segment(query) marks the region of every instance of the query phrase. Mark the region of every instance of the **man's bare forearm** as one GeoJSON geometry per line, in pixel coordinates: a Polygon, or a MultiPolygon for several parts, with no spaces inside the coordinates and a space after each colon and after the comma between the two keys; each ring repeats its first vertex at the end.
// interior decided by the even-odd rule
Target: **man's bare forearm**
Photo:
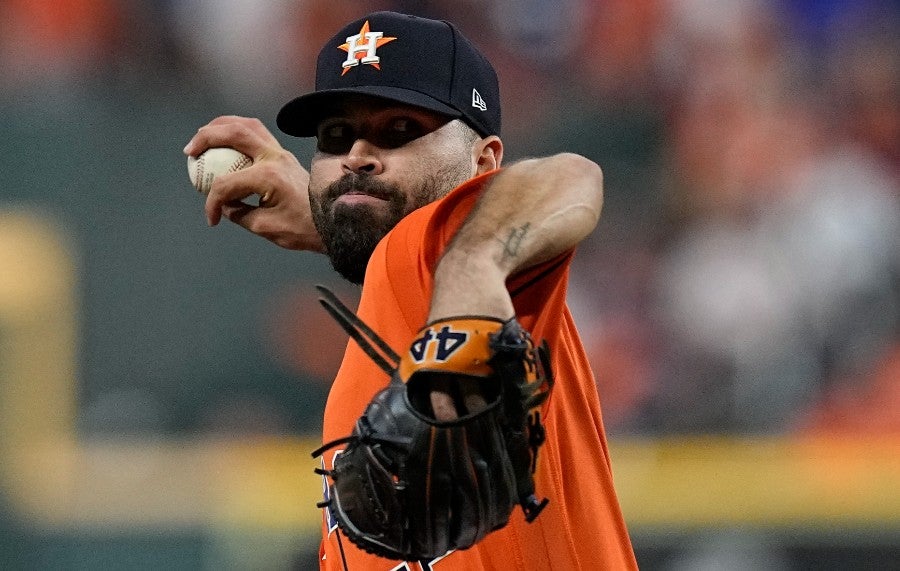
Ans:
{"type": "Polygon", "coordinates": [[[525,160],[503,170],[493,178],[468,219],[456,235],[436,268],[434,289],[429,320],[461,314],[488,315],[507,318],[514,314],[512,303],[504,285],[507,277],[552,258],[574,247],[594,229],[600,217],[603,199],[603,177],[599,166],[584,157],[572,154],[561,154],[546,158],[525,160]]]}

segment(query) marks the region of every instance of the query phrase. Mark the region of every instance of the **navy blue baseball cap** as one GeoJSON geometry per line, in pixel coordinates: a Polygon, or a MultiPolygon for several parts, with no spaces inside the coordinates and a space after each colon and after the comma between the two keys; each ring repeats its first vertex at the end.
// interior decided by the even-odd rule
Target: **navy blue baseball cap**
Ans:
{"type": "Polygon", "coordinates": [[[499,87],[496,72],[484,55],[449,22],[390,12],[375,12],[347,25],[324,45],[317,59],[315,90],[288,102],[277,115],[277,125],[286,134],[302,137],[315,136],[318,123],[338,98],[348,94],[364,94],[422,108],[464,121],[483,137],[500,134],[501,116],[499,87]]]}

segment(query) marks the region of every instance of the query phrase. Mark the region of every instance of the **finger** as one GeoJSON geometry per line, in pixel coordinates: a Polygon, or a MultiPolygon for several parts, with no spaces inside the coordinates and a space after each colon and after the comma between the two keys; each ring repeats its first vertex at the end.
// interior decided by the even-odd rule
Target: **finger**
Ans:
{"type": "Polygon", "coordinates": [[[257,206],[240,202],[233,202],[223,205],[222,215],[233,223],[259,236],[271,241],[277,245],[290,249],[294,244],[286,235],[277,231],[279,226],[273,223],[272,215],[269,208],[257,206]]]}
{"type": "Polygon", "coordinates": [[[459,417],[458,415],[452,394],[451,380],[445,378],[437,377],[432,379],[431,390],[429,396],[434,417],[437,421],[451,421],[459,417]]]}
{"type": "Polygon", "coordinates": [[[209,226],[214,226],[218,225],[223,217],[230,219],[239,211],[248,208],[255,208],[238,200],[237,200],[217,204],[212,211],[209,206],[205,206],[207,222],[209,226]]]}
{"type": "Polygon", "coordinates": [[[483,388],[483,384],[484,380],[474,377],[460,377],[454,389],[458,395],[459,401],[463,409],[462,414],[473,414],[487,407],[487,401],[484,395],[483,388]]]}
{"type": "Polygon", "coordinates": [[[252,223],[253,216],[258,208],[254,206],[240,202],[231,202],[223,205],[222,210],[222,215],[232,222],[249,230],[252,223]]]}
{"type": "Polygon", "coordinates": [[[207,220],[210,226],[214,226],[220,222],[224,207],[229,204],[236,205],[246,198],[255,194],[268,199],[271,195],[271,188],[266,184],[265,177],[260,176],[255,168],[258,165],[253,165],[239,171],[218,176],[214,181],[206,200],[205,209],[207,220]]]}
{"type": "Polygon", "coordinates": [[[487,407],[487,401],[478,389],[472,386],[468,386],[463,388],[463,402],[466,408],[466,413],[469,414],[477,412],[487,407]]]}
{"type": "Polygon", "coordinates": [[[323,251],[320,236],[316,233],[312,236],[302,233],[303,223],[293,223],[290,218],[286,218],[284,212],[273,212],[274,208],[267,206],[256,206],[238,202],[225,204],[222,209],[222,214],[232,222],[256,235],[262,237],[283,248],[291,250],[323,251]]]}
{"type": "Polygon", "coordinates": [[[216,117],[204,126],[200,127],[188,142],[184,150],[185,154],[192,155],[197,155],[207,148],[225,145],[224,139],[228,137],[228,134],[237,129],[241,123],[250,119],[237,116],[228,115],[216,117]]]}
{"type": "Polygon", "coordinates": [[[266,221],[266,216],[270,216],[265,207],[256,206],[240,202],[230,203],[223,206],[222,211],[223,216],[235,224],[255,234],[274,242],[279,245],[284,245],[284,241],[279,239],[279,237],[272,229],[271,220],[266,221]]]}
{"type": "Polygon", "coordinates": [[[438,390],[432,390],[430,394],[430,399],[434,418],[439,421],[451,421],[458,418],[457,412],[452,398],[449,393],[438,390]]]}
{"type": "Polygon", "coordinates": [[[254,158],[259,158],[268,148],[281,145],[259,119],[234,116],[222,116],[214,119],[199,129],[188,142],[184,149],[184,153],[191,156],[195,156],[212,147],[220,147],[225,146],[234,148],[254,158]]]}

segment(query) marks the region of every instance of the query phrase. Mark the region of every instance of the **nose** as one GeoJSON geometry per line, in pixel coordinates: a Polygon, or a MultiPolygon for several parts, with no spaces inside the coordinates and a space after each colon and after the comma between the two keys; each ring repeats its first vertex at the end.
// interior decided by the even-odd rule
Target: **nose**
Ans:
{"type": "Polygon", "coordinates": [[[378,154],[378,148],[364,139],[360,138],[353,143],[351,148],[344,157],[343,164],[345,171],[349,173],[375,175],[380,174],[384,169],[378,154]]]}

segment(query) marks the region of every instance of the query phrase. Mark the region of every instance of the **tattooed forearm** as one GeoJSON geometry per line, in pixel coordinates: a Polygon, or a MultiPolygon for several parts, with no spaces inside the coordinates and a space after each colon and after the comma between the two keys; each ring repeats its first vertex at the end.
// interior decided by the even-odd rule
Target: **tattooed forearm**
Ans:
{"type": "Polygon", "coordinates": [[[518,256],[523,242],[529,229],[531,224],[527,222],[521,226],[511,229],[505,240],[499,240],[503,245],[503,249],[501,257],[501,261],[506,261],[518,256]]]}

